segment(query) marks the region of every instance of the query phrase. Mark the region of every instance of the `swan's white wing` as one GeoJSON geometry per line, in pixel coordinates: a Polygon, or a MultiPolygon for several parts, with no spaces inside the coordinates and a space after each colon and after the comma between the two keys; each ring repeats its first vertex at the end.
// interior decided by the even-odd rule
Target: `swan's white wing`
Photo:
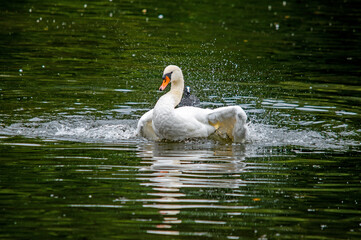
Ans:
{"type": "Polygon", "coordinates": [[[196,107],[186,106],[182,107],[180,107],[175,109],[175,111],[177,118],[182,118],[186,120],[189,119],[194,119],[202,123],[207,124],[208,124],[208,114],[212,113],[214,111],[210,109],[204,109],[196,107]]]}
{"type": "Polygon", "coordinates": [[[207,137],[215,131],[215,128],[209,124],[207,117],[208,114],[212,112],[212,110],[186,106],[187,107],[180,107],[175,109],[174,114],[174,118],[172,124],[172,131],[169,131],[170,137],[173,139],[183,139],[190,138],[207,137]]]}
{"type": "Polygon", "coordinates": [[[157,140],[158,138],[154,131],[152,124],[153,113],[153,109],[144,114],[140,119],[138,122],[136,133],[136,134],[151,140],[157,140]]]}
{"type": "Polygon", "coordinates": [[[237,106],[230,106],[226,107],[223,107],[212,110],[212,112],[207,115],[208,122],[216,128],[216,134],[225,139],[229,138],[230,139],[235,142],[244,142],[248,133],[248,128],[246,123],[247,119],[247,115],[241,107],[237,106]]]}

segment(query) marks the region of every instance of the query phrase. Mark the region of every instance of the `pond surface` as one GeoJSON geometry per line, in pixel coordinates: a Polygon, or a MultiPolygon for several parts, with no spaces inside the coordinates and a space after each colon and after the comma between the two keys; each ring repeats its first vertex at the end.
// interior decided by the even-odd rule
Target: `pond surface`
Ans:
{"type": "Polygon", "coordinates": [[[361,239],[361,180],[360,176],[361,108],[360,60],[361,56],[361,4],[356,1],[322,1],[307,4],[302,1],[136,1],[37,1],[4,1],[0,7],[0,239],[310,239],[361,239]],[[140,116],[152,107],[163,93],[157,91],[164,67],[174,63],[182,68],[186,83],[201,100],[201,108],[240,105],[250,118],[250,141],[246,144],[227,144],[206,140],[178,142],[152,142],[135,136],[135,127],[140,116]]]}

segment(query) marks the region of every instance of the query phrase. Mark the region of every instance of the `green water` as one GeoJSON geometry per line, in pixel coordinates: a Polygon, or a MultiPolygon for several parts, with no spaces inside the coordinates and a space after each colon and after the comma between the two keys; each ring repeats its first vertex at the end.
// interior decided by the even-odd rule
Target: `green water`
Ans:
{"type": "Polygon", "coordinates": [[[307,3],[300,1],[95,1],[1,1],[0,9],[0,239],[361,239],[361,180],[360,176],[361,90],[360,78],[361,4],[357,1],[322,1],[307,3]],[[244,145],[220,143],[208,140],[177,142],[152,142],[135,136],[135,126],[141,115],[152,108],[162,93],[158,91],[164,66],[175,64],[182,68],[186,83],[201,100],[201,108],[215,108],[221,106],[240,105],[250,118],[250,142],[244,145]]]}

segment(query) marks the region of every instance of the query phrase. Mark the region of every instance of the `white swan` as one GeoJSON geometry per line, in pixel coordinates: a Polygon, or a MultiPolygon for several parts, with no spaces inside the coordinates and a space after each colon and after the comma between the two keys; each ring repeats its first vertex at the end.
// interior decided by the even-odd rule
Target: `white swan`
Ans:
{"type": "Polygon", "coordinates": [[[246,123],[247,119],[247,115],[241,107],[235,106],[222,107],[215,109],[204,109],[196,107],[183,107],[175,108],[181,100],[184,87],[184,80],[182,72],[180,68],[174,65],[170,65],[165,68],[163,75],[163,82],[159,89],[163,91],[170,82],[172,87],[169,92],[159,98],[154,108],[143,115],[140,119],[137,126],[137,134],[151,140],[175,140],[175,141],[193,138],[208,137],[214,137],[237,142],[245,142],[248,132],[248,128],[246,123]]]}

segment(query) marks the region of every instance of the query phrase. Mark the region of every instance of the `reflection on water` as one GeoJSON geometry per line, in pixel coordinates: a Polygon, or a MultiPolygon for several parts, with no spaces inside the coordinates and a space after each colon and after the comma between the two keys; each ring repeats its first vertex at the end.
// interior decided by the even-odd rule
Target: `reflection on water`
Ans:
{"type": "MultiPolygon", "coordinates": [[[[157,224],[147,229],[147,233],[159,235],[186,235],[211,237],[220,236],[237,239],[244,237],[268,238],[274,236],[291,236],[286,232],[290,230],[306,234],[320,234],[316,232],[332,229],[329,233],[335,233],[349,225],[348,231],[354,231],[358,220],[344,219],[344,226],[338,226],[335,222],[328,220],[329,216],[344,214],[358,204],[356,195],[360,191],[352,187],[358,185],[359,179],[352,173],[347,173],[348,166],[341,170],[332,168],[339,163],[325,160],[319,160],[316,153],[310,153],[306,155],[288,154],[270,151],[266,160],[263,155],[249,156],[247,152],[248,145],[222,145],[203,142],[161,143],[146,143],[138,146],[137,155],[142,159],[141,166],[136,176],[142,186],[149,187],[146,198],[142,199],[144,208],[155,208],[161,218],[157,224]],[[344,189],[342,177],[336,177],[341,173],[349,175],[348,187],[344,189]],[[276,224],[274,231],[270,236],[267,229],[270,223],[276,224]],[[319,213],[318,220],[314,219],[315,213],[319,213]],[[324,200],[331,203],[325,205],[324,200]]],[[[351,167],[356,158],[347,158],[351,167]]],[[[348,213],[356,214],[357,210],[348,213]]]]}
{"type": "MultiPolygon", "coordinates": [[[[199,191],[205,191],[208,189],[238,189],[240,185],[244,185],[243,181],[239,178],[239,172],[241,172],[246,168],[245,159],[245,147],[241,145],[226,146],[222,145],[211,146],[208,144],[202,147],[202,143],[198,143],[196,148],[189,146],[185,143],[148,143],[140,147],[139,157],[143,159],[142,163],[147,166],[140,169],[139,175],[143,185],[151,187],[153,191],[147,194],[153,198],[146,200],[152,204],[144,204],[143,207],[149,207],[158,209],[160,214],[163,218],[162,224],[156,225],[155,229],[147,230],[148,233],[156,234],[175,235],[179,235],[181,232],[172,230],[174,225],[183,223],[182,216],[183,209],[244,209],[250,206],[234,206],[224,205],[222,200],[203,198],[189,198],[184,191],[185,188],[195,188],[199,191]]],[[[198,218],[191,220],[197,224],[216,224],[225,225],[226,221],[199,219],[198,218]]],[[[210,236],[209,232],[191,232],[190,235],[205,236],[210,236]]]]}
{"type": "Polygon", "coordinates": [[[193,187],[198,187],[205,188],[209,187],[214,188],[238,188],[241,180],[224,179],[220,178],[223,174],[229,175],[238,173],[246,167],[243,161],[245,157],[244,146],[240,146],[236,145],[232,146],[218,146],[219,149],[209,149],[202,150],[198,143],[193,143],[198,145],[197,150],[185,148],[184,143],[155,143],[153,144],[146,144],[139,155],[143,160],[142,164],[150,164],[150,166],[139,169],[142,171],[153,172],[154,178],[149,186],[156,187],[160,187],[165,190],[167,189],[193,187]],[[206,178],[203,177],[205,174],[206,178]]]}
{"type": "Polygon", "coordinates": [[[294,236],[343,238],[345,232],[350,236],[359,236],[359,173],[358,156],[353,154],[332,154],[324,151],[281,151],[273,147],[254,153],[248,151],[250,145],[225,145],[208,141],[188,142],[139,142],[117,144],[81,143],[10,137],[1,139],[1,192],[2,216],[6,220],[0,233],[2,237],[10,235],[23,239],[31,233],[34,238],[62,237],[72,235],[99,238],[114,238],[122,236],[132,239],[152,239],[159,235],[166,236],[178,235],[183,238],[195,237],[244,239],[284,237],[289,239],[294,236]]]}

